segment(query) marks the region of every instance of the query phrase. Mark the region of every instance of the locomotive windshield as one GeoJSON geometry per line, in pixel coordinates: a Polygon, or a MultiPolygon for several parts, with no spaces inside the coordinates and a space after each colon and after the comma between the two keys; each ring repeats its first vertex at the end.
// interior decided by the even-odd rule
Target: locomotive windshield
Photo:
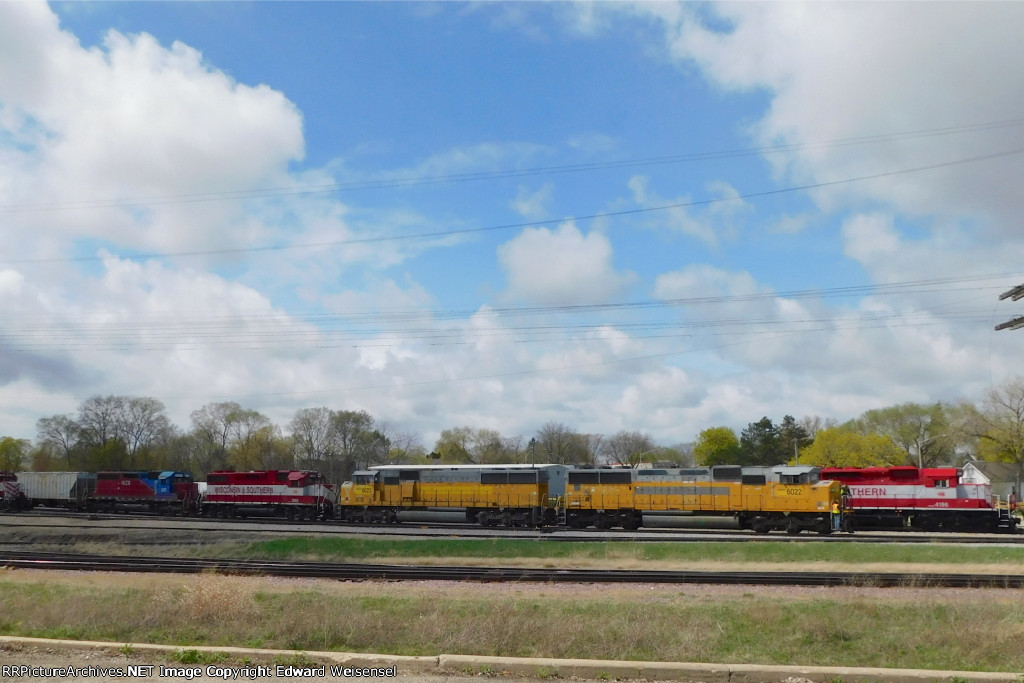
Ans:
{"type": "Polygon", "coordinates": [[[782,484],[796,485],[799,484],[817,484],[821,479],[821,469],[817,467],[796,465],[794,466],[777,466],[772,469],[774,475],[778,477],[778,482],[782,484]]]}
{"type": "Polygon", "coordinates": [[[359,485],[371,485],[375,483],[378,472],[369,472],[363,471],[361,472],[355,472],[352,477],[354,484],[359,485]]]}

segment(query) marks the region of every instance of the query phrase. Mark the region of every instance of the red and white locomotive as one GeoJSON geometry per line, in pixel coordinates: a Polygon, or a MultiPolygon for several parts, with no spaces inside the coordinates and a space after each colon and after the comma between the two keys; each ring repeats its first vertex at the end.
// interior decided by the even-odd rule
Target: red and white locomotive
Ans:
{"type": "Polygon", "coordinates": [[[962,470],[953,467],[925,468],[899,466],[893,467],[843,468],[822,468],[821,478],[840,481],[846,494],[846,506],[856,527],[888,527],[911,528],[929,531],[980,531],[1015,530],[1016,519],[1007,508],[1000,507],[993,496],[991,484],[965,481],[962,470]]]}
{"type": "Polygon", "coordinates": [[[202,513],[222,517],[243,517],[249,514],[276,515],[294,519],[328,519],[332,517],[337,500],[337,493],[331,485],[324,483],[320,474],[315,471],[277,470],[243,472],[219,471],[209,473],[206,479],[205,490],[202,494],[202,513]]]}
{"type": "Polygon", "coordinates": [[[16,474],[14,472],[0,471],[0,510],[12,510],[27,506],[24,495],[21,490],[16,474]]]}

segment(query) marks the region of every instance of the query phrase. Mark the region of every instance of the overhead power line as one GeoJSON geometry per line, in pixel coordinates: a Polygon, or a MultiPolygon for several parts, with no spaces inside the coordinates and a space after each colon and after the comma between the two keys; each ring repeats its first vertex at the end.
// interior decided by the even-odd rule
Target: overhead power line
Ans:
{"type": "MultiPolygon", "coordinates": [[[[952,319],[979,321],[987,318],[991,311],[946,310],[950,303],[935,307],[937,315],[926,317],[917,314],[928,312],[927,307],[911,314],[870,312],[865,315],[812,318],[797,321],[761,320],[738,320],[698,321],[674,334],[659,334],[652,338],[688,339],[690,343],[672,346],[664,351],[576,363],[569,362],[559,366],[516,370],[504,373],[490,373],[395,383],[391,381],[379,384],[354,384],[349,386],[303,391],[274,391],[259,393],[225,395],[230,400],[275,396],[308,396],[367,391],[424,385],[437,385],[531,375],[542,373],[633,363],[786,339],[809,334],[857,329],[885,329],[939,325],[952,319]],[[721,331],[700,330],[699,336],[693,328],[706,327],[705,322],[713,328],[721,326],[721,331]]],[[[172,346],[175,351],[203,350],[229,343],[229,336],[234,335],[239,350],[265,350],[271,347],[293,351],[367,347],[388,344],[387,340],[366,341],[334,339],[279,339],[273,344],[268,344],[267,339],[239,338],[244,333],[241,319],[227,322],[220,332],[225,336],[218,343],[168,344],[162,340],[143,346],[144,333],[140,328],[140,344],[134,344],[127,340],[88,345],[90,350],[145,351],[163,351],[172,346]]],[[[889,293],[903,292],[920,283],[929,288],[940,282],[958,283],[1003,277],[992,275],[938,280],[889,283],[889,293]]],[[[436,342],[407,340],[434,345],[455,345],[475,342],[471,339],[458,341],[449,339],[436,342]]],[[[524,338],[510,339],[514,343],[552,340],[524,338]]],[[[197,397],[193,396],[162,396],[162,401],[197,397]]],[[[192,327],[190,322],[178,329],[184,336],[192,327]]],[[[856,288],[836,288],[825,292],[846,292],[856,288]]],[[[525,325],[511,331],[530,332],[525,325]]],[[[589,336],[583,341],[602,341],[594,336],[589,336]]],[[[204,401],[217,398],[204,393],[204,401]]],[[[581,341],[571,338],[563,341],[581,341]]],[[[261,316],[269,320],[272,316],[261,316]]]]}
{"type": "MultiPolygon", "coordinates": [[[[555,304],[544,306],[493,306],[484,311],[470,307],[438,309],[418,308],[327,313],[303,311],[259,313],[236,313],[196,318],[175,318],[161,321],[150,318],[148,322],[134,318],[132,323],[149,326],[156,323],[196,327],[212,322],[233,326],[255,323],[270,325],[297,320],[321,327],[337,323],[358,324],[363,322],[397,324],[465,318],[469,316],[492,316],[501,318],[550,315],[557,313],[599,313],[765,301],[776,299],[837,298],[856,296],[884,296],[902,293],[922,294],[926,293],[977,290],[977,284],[984,282],[983,289],[999,288],[1006,279],[1024,277],[1024,273],[997,273],[911,280],[884,283],[808,289],[752,292],[747,294],[735,294],[651,300],[623,301],[583,304],[555,304]]],[[[97,324],[105,327],[115,323],[105,313],[97,324]]]]}
{"type": "MultiPolygon", "coordinates": [[[[934,170],[1024,154],[1024,147],[1010,150],[854,177],[762,191],[654,206],[549,219],[496,225],[492,226],[351,239],[299,244],[169,252],[152,252],[121,255],[127,259],[145,259],[222,255],[246,253],[273,252],[426,239],[493,232],[553,225],[569,220],[587,220],[645,214],[733,201],[751,199],[830,187],[934,170]]],[[[82,256],[53,258],[0,260],[2,264],[84,262],[95,262],[103,260],[103,256],[82,256]]]]}
{"type": "Polygon", "coordinates": [[[120,199],[111,198],[79,201],[0,205],[0,213],[11,213],[129,207],[225,201],[321,194],[349,191],[457,183],[605,170],[611,169],[708,161],[742,157],[785,153],[813,149],[836,148],[979,132],[1024,126],[1024,117],[1004,120],[892,133],[850,137],[824,141],[785,144],[629,159],[543,166],[523,169],[509,169],[428,176],[382,177],[349,182],[169,195],[159,195],[120,199]]]}
{"type": "Polygon", "coordinates": [[[1002,276],[977,276],[902,282],[882,285],[729,296],[565,306],[497,308],[484,313],[467,309],[389,311],[367,314],[230,315],[210,317],[103,319],[33,324],[23,317],[4,334],[4,346],[10,350],[39,351],[87,348],[91,350],[208,350],[227,347],[246,349],[305,349],[464,345],[493,340],[524,344],[542,342],[602,342],[604,330],[628,333],[631,338],[650,340],[690,337],[741,336],[784,330],[796,333],[822,327],[835,329],[932,325],[956,321],[988,321],[991,311],[970,304],[991,294],[982,293],[961,301],[949,301],[909,312],[869,311],[854,316],[807,311],[799,317],[777,315],[761,306],[751,315],[749,305],[763,301],[872,295],[918,294],[989,289],[997,285],[974,286],[979,282],[1002,276]],[[485,315],[494,316],[494,326],[466,328],[464,320],[485,315]],[[712,306],[711,316],[697,310],[712,306]],[[739,305],[743,308],[714,309],[739,305]]]}

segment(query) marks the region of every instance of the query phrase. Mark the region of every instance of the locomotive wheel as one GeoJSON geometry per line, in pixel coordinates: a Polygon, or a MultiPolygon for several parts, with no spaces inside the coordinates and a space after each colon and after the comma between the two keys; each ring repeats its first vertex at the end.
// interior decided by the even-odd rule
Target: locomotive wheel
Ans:
{"type": "Polygon", "coordinates": [[[764,518],[755,518],[751,523],[751,527],[756,534],[767,534],[770,530],[770,526],[764,518]]]}
{"type": "Polygon", "coordinates": [[[803,530],[799,520],[791,517],[786,520],[785,526],[785,530],[787,534],[792,535],[798,535],[803,530]]]}

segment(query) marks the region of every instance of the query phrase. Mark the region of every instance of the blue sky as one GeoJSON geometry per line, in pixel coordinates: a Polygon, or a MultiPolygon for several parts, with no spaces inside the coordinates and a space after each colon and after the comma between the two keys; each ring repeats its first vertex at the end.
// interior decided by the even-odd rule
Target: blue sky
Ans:
{"type": "Polygon", "coordinates": [[[394,431],[417,436],[428,448],[441,430],[465,424],[529,438],[544,422],[559,422],[591,434],[640,429],[664,445],[690,441],[706,426],[742,427],[766,415],[849,419],[868,409],[904,402],[978,400],[987,388],[1020,373],[1019,337],[992,327],[1022,312],[997,295],[1024,280],[1020,234],[1024,47],[1015,35],[1024,11],[1017,3],[354,3],[98,3],[0,3],[0,306],[8,323],[0,337],[0,415],[9,434],[33,439],[38,417],[71,412],[91,394],[153,395],[186,430],[191,410],[228,399],[264,412],[283,428],[298,408],[365,409],[394,431]]]}

